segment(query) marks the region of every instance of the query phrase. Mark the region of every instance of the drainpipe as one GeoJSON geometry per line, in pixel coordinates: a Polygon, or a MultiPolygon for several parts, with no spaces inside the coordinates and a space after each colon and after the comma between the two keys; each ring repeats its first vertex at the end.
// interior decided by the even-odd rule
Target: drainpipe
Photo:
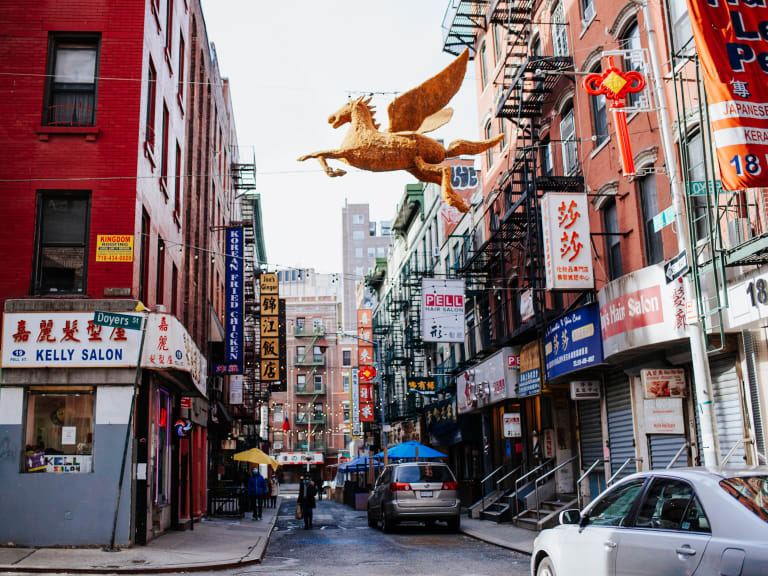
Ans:
{"type": "MultiPolygon", "coordinates": [[[[685,252],[689,265],[693,266],[695,261],[690,242],[689,231],[684,213],[683,197],[676,154],[671,134],[666,96],[663,85],[656,40],[656,35],[648,0],[643,1],[643,12],[647,34],[653,85],[657,101],[657,114],[662,143],[665,164],[669,178],[672,201],[676,213],[675,222],[677,229],[678,252],[685,252]]],[[[710,374],[702,322],[687,325],[687,329],[691,350],[693,373],[702,443],[700,450],[702,457],[702,464],[706,466],[718,466],[720,461],[720,453],[717,433],[710,374]]],[[[695,294],[689,274],[683,277],[686,297],[691,297],[695,294]]]]}

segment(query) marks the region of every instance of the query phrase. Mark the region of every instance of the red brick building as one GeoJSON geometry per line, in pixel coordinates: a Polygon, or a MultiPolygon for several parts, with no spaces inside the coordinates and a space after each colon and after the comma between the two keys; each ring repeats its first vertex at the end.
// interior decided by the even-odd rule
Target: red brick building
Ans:
{"type": "MultiPolygon", "coordinates": [[[[138,4],[90,0],[66,4],[5,2],[0,9],[0,25],[8,32],[0,41],[6,77],[0,90],[0,105],[10,112],[0,124],[0,138],[5,154],[0,173],[5,200],[0,245],[7,272],[0,281],[0,301],[4,305],[2,403],[17,416],[2,423],[19,442],[19,453],[41,454],[44,474],[30,474],[29,462],[15,462],[2,470],[3,482],[17,486],[12,501],[4,502],[2,515],[18,516],[13,506],[23,506],[25,516],[34,510],[68,509],[89,528],[68,531],[64,516],[44,525],[16,526],[7,539],[30,545],[69,544],[141,543],[170,527],[183,525],[206,511],[209,389],[226,391],[226,378],[218,377],[209,384],[207,367],[222,355],[224,304],[224,230],[228,225],[246,228],[246,258],[263,253],[263,242],[253,234],[254,202],[235,199],[254,165],[239,164],[231,100],[207,37],[199,0],[152,0],[138,4]],[[96,309],[131,314],[140,301],[149,311],[141,370],[135,369],[139,332],[112,332],[104,346],[125,343],[128,359],[97,364],[85,359],[107,357],[97,343],[79,360],[25,364],[9,358],[27,358],[23,345],[45,345],[41,323],[53,321],[49,347],[63,346],[67,328],[83,342],[96,331],[89,317],[96,309]],[[51,454],[88,462],[77,470],[51,467],[51,454]],[[118,481],[122,488],[116,533],[111,531],[118,481]],[[18,322],[30,327],[28,341],[20,342],[18,322]],[[58,418],[45,420],[42,411],[54,406],[58,418]],[[176,430],[176,420],[191,422],[191,430],[176,430]],[[122,458],[123,446],[137,446],[122,458]],[[74,494],[90,494],[85,503],[74,494]],[[135,395],[135,414],[128,410],[135,395]]],[[[253,294],[253,269],[247,266],[251,290],[253,294]]]]}

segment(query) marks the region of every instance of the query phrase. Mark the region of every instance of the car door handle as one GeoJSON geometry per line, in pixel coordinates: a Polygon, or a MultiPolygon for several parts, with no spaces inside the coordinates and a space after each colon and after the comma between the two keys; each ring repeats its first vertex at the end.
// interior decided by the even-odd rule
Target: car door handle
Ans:
{"type": "Polygon", "coordinates": [[[676,549],[676,553],[683,555],[690,556],[694,555],[696,554],[696,550],[695,550],[689,546],[685,545],[676,549]]]}
{"type": "Polygon", "coordinates": [[[605,541],[605,546],[609,549],[614,549],[617,547],[617,543],[613,541],[609,540],[607,541],[605,541]]]}

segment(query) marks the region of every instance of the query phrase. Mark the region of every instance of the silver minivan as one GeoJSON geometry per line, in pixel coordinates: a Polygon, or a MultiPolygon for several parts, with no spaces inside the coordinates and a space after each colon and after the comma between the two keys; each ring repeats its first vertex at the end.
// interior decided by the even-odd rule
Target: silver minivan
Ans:
{"type": "Polygon", "coordinates": [[[383,532],[389,532],[397,523],[405,521],[423,521],[429,524],[439,520],[445,521],[452,530],[458,531],[460,526],[460,502],[458,496],[458,483],[449,467],[445,463],[423,462],[409,462],[389,465],[380,474],[368,499],[368,525],[375,528],[380,521],[383,532]]]}

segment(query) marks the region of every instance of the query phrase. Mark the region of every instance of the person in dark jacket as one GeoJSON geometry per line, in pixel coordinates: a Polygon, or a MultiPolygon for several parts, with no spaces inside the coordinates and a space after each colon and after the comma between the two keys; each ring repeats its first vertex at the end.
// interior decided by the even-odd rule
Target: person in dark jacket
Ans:
{"type": "Polygon", "coordinates": [[[303,486],[303,490],[300,490],[298,502],[301,504],[303,517],[305,526],[305,529],[312,529],[313,510],[316,506],[316,502],[315,498],[318,493],[313,480],[309,480],[308,484],[303,486]]]}
{"type": "Polygon", "coordinates": [[[248,480],[247,491],[253,514],[253,520],[261,519],[262,516],[263,500],[267,493],[267,488],[265,479],[260,473],[259,468],[253,468],[252,475],[248,480]]]}

